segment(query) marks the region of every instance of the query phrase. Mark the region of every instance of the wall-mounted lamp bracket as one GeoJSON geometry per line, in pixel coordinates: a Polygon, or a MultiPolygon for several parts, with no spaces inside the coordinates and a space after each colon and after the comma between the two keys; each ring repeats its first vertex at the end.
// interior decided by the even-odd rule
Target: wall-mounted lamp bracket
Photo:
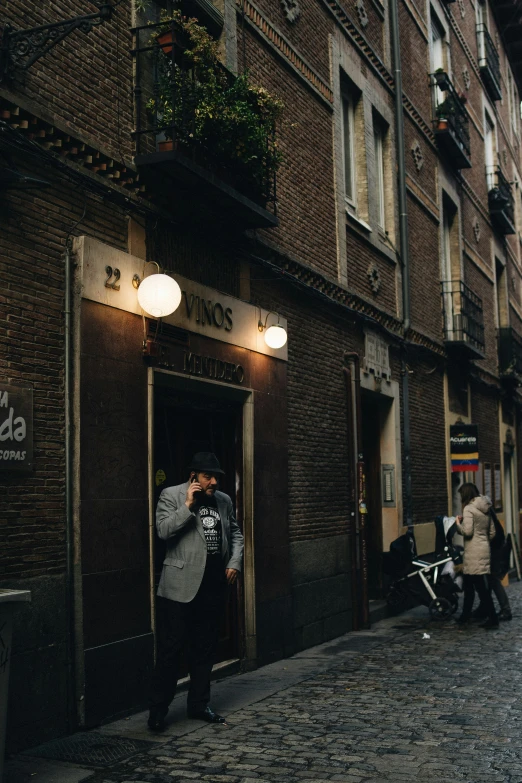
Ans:
{"type": "Polygon", "coordinates": [[[5,25],[1,32],[0,59],[0,82],[12,78],[16,69],[26,71],[37,61],[72,32],[77,29],[88,34],[94,27],[112,19],[114,7],[111,3],[98,3],[98,12],[23,30],[13,30],[10,25],[5,25]]]}
{"type": "Polygon", "coordinates": [[[275,349],[283,348],[287,341],[287,333],[285,328],[280,323],[280,315],[274,311],[268,311],[263,324],[261,308],[260,310],[260,317],[258,323],[258,328],[259,332],[264,333],[264,339],[268,347],[275,349]],[[273,314],[273,315],[277,315],[277,323],[267,327],[268,317],[273,314]]]}
{"type": "Polygon", "coordinates": [[[264,324],[262,320],[261,311],[260,312],[260,318],[258,322],[258,328],[259,332],[263,332],[267,327],[267,324],[268,318],[271,314],[276,315],[277,315],[278,319],[277,323],[279,324],[280,320],[280,316],[274,311],[269,311],[266,316],[264,322],[264,324]]]}
{"type": "Polygon", "coordinates": [[[161,268],[158,262],[152,261],[145,261],[143,268],[142,277],[135,273],[132,279],[132,283],[133,287],[137,290],[145,276],[145,269],[148,264],[152,264],[156,266],[159,274],[161,273],[161,268]]]}

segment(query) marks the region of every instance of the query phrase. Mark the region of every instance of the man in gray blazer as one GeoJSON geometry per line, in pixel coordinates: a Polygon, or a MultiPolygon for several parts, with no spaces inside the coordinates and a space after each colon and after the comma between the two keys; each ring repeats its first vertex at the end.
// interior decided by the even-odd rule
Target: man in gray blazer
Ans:
{"type": "Polygon", "coordinates": [[[209,707],[211,674],[225,601],[227,584],[234,584],[241,569],[243,552],[243,537],[235,519],[231,497],[217,490],[219,476],[224,475],[216,456],[210,452],[199,452],[192,458],[188,483],[164,489],[160,496],[156,513],[156,526],[159,537],[168,543],[158,590],[158,655],[150,686],[148,727],[155,731],[161,731],[176,688],[181,654],[186,637],[190,643],[189,658],[190,683],[187,701],[188,716],[212,723],[224,723],[225,719],[218,715],[209,707]]]}

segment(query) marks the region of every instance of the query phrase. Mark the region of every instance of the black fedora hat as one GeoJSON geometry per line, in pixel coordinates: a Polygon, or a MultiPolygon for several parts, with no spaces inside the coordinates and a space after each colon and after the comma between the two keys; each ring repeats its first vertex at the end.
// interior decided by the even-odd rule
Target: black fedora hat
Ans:
{"type": "Polygon", "coordinates": [[[215,454],[211,452],[198,452],[192,458],[189,470],[199,473],[205,472],[215,474],[225,475],[224,471],[221,468],[218,460],[215,454]]]}

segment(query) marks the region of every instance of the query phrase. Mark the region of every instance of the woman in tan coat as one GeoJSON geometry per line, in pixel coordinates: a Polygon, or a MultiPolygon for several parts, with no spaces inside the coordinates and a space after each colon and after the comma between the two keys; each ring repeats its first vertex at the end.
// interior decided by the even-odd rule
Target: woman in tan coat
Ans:
{"type": "Polygon", "coordinates": [[[464,573],[464,597],[462,613],[457,623],[463,624],[470,620],[476,590],[479,595],[482,607],[487,615],[487,620],[481,624],[485,629],[497,628],[499,624],[492,599],[489,581],[491,552],[490,547],[490,541],[495,535],[495,527],[489,511],[492,505],[486,496],[481,496],[476,486],[471,483],[465,483],[458,489],[461,496],[463,511],[463,517],[457,517],[457,529],[464,539],[463,569],[464,573]]]}

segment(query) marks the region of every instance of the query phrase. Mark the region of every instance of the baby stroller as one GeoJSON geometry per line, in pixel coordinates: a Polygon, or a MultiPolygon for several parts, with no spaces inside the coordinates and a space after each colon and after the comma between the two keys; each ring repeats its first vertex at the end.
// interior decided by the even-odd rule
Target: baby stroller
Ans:
{"type": "Polygon", "coordinates": [[[384,571],[392,580],[386,597],[388,605],[395,608],[413,599],[428,607],[431,617],[440,620],[449,618],[457,609],[459,588],[454,578],[454,566],[462,563],[462,548],[453,545],[452,540],[457,529],[453,518],[440,516],[435,519],[436,533],[436,554],[418,557],[413,527],[390,544],[390,552],[384,554],[384,571]]]}

